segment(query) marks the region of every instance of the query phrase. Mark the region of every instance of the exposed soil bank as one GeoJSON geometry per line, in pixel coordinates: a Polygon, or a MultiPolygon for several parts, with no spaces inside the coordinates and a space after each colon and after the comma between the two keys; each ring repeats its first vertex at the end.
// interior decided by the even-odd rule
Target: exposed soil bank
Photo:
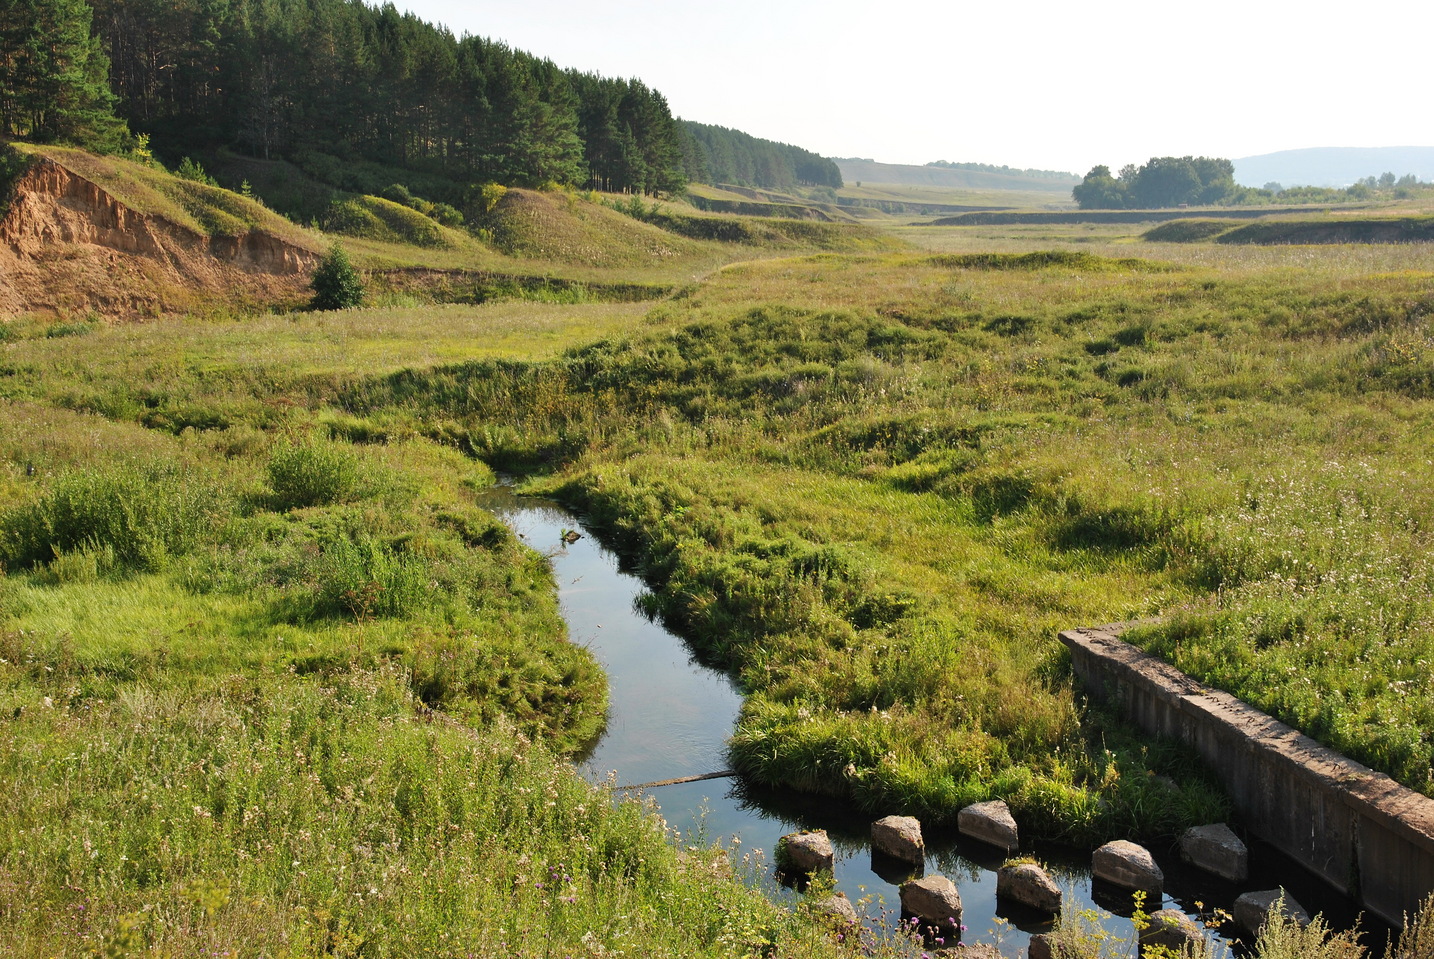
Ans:
{"type": "Polygon", "coordinates": [[[208,236],[159,217],[135,211],[91,181],[48,159],[40,159],[18,180],[14,199],[0,224],[0,314],[32,313],[54,315],[91,312],[118,318],[183,311],[210,299],[275,301],[300,294],[318,257],[314,252],[302,249],[259,229],[232,236],[208,236]]]}
{"type": "Polygon", "coordinates": [[[1063,631],[1059,637],[1071,652],[1075,672],[1093,696],[1118,705],[1147,732],[1191,744],[1221,779],[1248,829],[1361,903],[1373,913],[1397,927],[1434,888],[1434,801],[1329,749],[1228,694],[1199,683],[1168,664],[1118,639],[1122,626],[1063,631]]]}

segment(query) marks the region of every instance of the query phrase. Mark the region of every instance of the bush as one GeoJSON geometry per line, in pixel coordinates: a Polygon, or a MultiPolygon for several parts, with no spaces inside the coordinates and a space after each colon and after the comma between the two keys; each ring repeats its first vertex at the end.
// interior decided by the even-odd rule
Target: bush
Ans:
{"type": "Polygon", "coordinates": [[[421,559],[398,551],[371,537],[363,537],[356,541],[338,537],[326,544],[314,565],[315,583],[313,614],[317,616],[347,616],[361,621],[376,617],[402,617],[411,615],[424,608],[430,596],[425,566],[421,559]]]}
{"type": "Polygon", "coordinates": [[[362,304],[364,293],[362,281],[358,273],[352,265],[342,247],[335,243],[329,250],[317,267],[311,282],[314,295],[311,301],[311,308],[317,310],[333,310],[357,307],[362,304]]]}
{"type": "Polygon", "coordinates": [[[181,160],[175,171],[175,175],[180,178],[212,186],[218,186],[218,182],[208,175],[201,164],[186,155],[181,160]]]}
{"type": "Polygon", "coordinates": [[[377,194],[383,198],[407,206],[412,206],[414,201],[413,195],[405,185],[398,183],[393,183],[377,194]]]}
{"type": "Polygon", "coordinates": [[[430,216],[441,225],[451,227],[461,227],[464,222],[464,217],[458,209],[448,204],[440,202],[435,204],[430,216]]]}
{"type": "Polygon", "coordinates": [[[0,562],[26,569],[51,562],[70,552],[109,557],[105,562],[145,570],[161,569],[171,557],[189,551],[214,525],[220,495],[214,486],[189,471],[157,466],[122,466],[105,470],[65,474],[36,502],[12,508],[0,515],[0,562]]]}
{"type": "Polygon", "coordinates": [[[282,442],[273,450],[267,468],[269,484],[273,492],[272,504],[275,509],[284,510],[344,502],[357,496],[362,473],[357,458],[350,450],[328,440],[314,439],[302,443],[282,442]]]}

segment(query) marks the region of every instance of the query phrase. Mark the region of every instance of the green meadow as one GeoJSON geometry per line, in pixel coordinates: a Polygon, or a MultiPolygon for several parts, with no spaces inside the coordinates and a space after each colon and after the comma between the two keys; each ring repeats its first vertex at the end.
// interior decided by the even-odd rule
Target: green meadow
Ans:
{"type": "Polygon", "coordinates": [[[1134,640],[1423,793],[1434,796],[1434,527],[1434,249],[1426,245],[1241,246],[1141,240],[1140,225],[953,228],[809,223],[669,208],[623,211],[595,196],[524,191],[490,237],[428,249],[382,237],[349,241],[377,305],[350,311],[195,315],[121,324],[80,317],[18,317],[0,333],[0,790],[0,936],[16,955],[528,956],[855,955],[906,948],[839,933],[760,894],[761,864],[721,850],[674,845],[644,809],[583,784],[562,762],[602,730],[607,684],[588,652],[567,642],[547,564],[481,508],[496,469],[571,505],[644,575],[646,608],[736,677],[747,697],[730,758],[751,781],[943,823],[969,802],[1002,797],[1030,834],[1086,845],[1117,837],[1155,841],[1229,813],[1220,789],[1182,749],[1143,738],[1081,697],[1055,635],[1061,628],[1140,619],[1134,640]],[[488,283],[472,300],[392,269],[417,265],[542,277],[567,290],[634,282],[656,288],[640,303],[535,293],[531,282],[488,283]]]}

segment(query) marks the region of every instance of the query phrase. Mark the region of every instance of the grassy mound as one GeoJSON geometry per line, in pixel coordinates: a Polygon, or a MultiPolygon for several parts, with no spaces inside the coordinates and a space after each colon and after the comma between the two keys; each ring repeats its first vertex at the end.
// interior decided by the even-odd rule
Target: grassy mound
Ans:
{"type": "Polygon", "coordinates": [[[377,196],[365,195],[359,197],[335,202],[326,214],[323,225],[327,232],[384,242],[405,244],[427,248],[456,248],[472,243],[462,232],[441,225],[429,216],[407,206],[377,196]]]}
{"type": "Polygon", "coordinates": [[[1194,243],[1212,239],[1238,225],[1235,221],[1214,219],[1180,219],[1166,222],[1146,232],[1142,238],[1149,242],[1194,243]]]}
{"type": "Polygon", "coordinates": [[[1412,216],[1408,217],[1331,217],[1316,219],[1276,219],[1248,224],[1220,235],[1217,242],[1229,244],[1280,245],[1284,244],[1399,243],[1434,242],[1434,216],[1412,216]]]}
{"type": "Polygon", "coordinates": [[[940,255],[929,258],[928,263],[936,267],[954,269],[1006,271],[1030,271],[1048,269],[1064,269],[1079,272],[1166,272],[1172,267],[1152,261],[1135,258],[1112,259],[1078,251],[1047,250],[1021,254],[985,253],[950,255],[940,255]]]}
{"type": "Polygon", "coordinates": [[[491,233],[494,244],[506,254],[584,266],[605,267],[640,266],[662,261],[695,256],[705,251],[698,245],[572,193],[546,192],[515,188],[507,190],[488,213],[482,226],[491,233]]]}
{"type": "Polygon", "coordinates": [[[691,238],[779,250],[812,249],[833,252],[879,252],[900,248],[896,240],[874,229],[856,224],[785,218],[770,219],[754,216],[710,216],[688,215],[659,210],[644,217],[647,221],[672,233],[691,238]]]}

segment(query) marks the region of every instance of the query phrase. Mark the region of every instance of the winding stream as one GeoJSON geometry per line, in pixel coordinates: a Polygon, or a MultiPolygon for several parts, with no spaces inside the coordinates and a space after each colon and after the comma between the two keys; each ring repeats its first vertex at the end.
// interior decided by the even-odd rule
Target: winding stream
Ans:
{"type": "MultiPolygon", "coordinates": [[[[641,614],[634,601],[645,590],[639,579],[621,569],[617,558],[583,530],[580,519],[553,502],[515,496],[507,488],[497,488],[483,504],[534,548],[550,557],[571,641],[589,647],[608,674],[611,703],[606,731],[580,765],[589,780],[627,786],[714,773],[729,768],[723,747],[735,724],[742,695],[726,675],[699,664],[683,641],[641,614]],[[563,532],[574,528],[584,533],[575,543],[564,543],[563,532]]],[[[771,854],[780,836],[801,829],[826,828],[837,851],[835,883],[866,914],[893,927],[899,915],[898,883],[909,877],[874,865],[867,842],[871,817],[853,815],[816,796],[758,794],[730,777],[646,789],[682,842],[719,842],[747,852],[762,850],[771,876],[771,854]]],[[[943,874],[955,881],[962,895],[967,942],[996,942],[1006,956],[1024,955],[1030,935],[1051,928],[1040,917],[995,899],[996,872],[1004,857],[978,843],[928,830],[926,872],[943,874]]],[[[1197,917],[1199,903],[1228,910],[1240,891],[1284,886],[1308,911],[1323,911],[1334,928],[1348,928],[1356,919],[1353,906],[1272,850],[1251,846],[1251,882],[1240,888],[1188,868],[1171,849],[1151,849],[1167,880],[1164,903],[1147,903],[1147,910],[1175,907],[1197,917]]],[[[1088,854],[1057,846],[1023,843],[1023,852],[1036,854],[1077,905],[1105,913],[1128,912],[1129,895],[1091,880],[1088,854]]],[[[1113,914],[1101,923],[1112,934],[1127,938],[1134,934],[1129,920],[1113,914]]],[[[767,893],[790,901],[797,895],[771,880],[767,893]]]]}

